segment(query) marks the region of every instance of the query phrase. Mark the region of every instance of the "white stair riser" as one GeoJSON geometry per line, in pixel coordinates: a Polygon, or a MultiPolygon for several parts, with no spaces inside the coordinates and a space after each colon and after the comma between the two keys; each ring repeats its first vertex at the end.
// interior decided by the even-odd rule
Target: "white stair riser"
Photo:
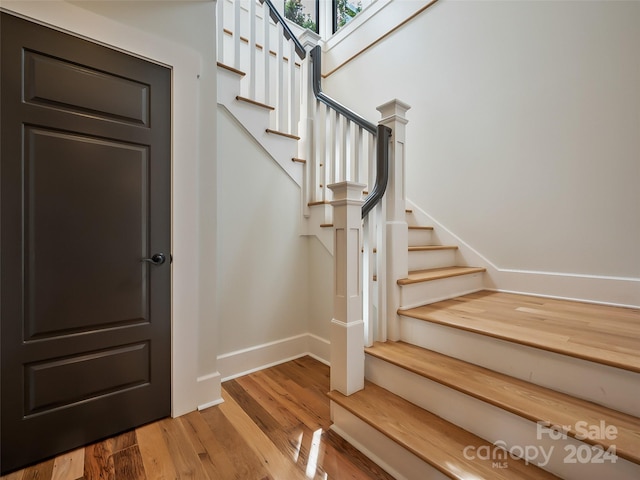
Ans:
{"type": "Polygon", "coordinates": [[[472,363],[508,375],[636,416],[640,416],[640,374],[510,342],[483,335],[408,317],[400,316],[400,337],[403,341],[472,363]]]}
{"type": "Polygon", "coordinates": [[[412,246],[431,245],[433,241],[433,230],[415,229],[408,229],[408,245],[412,246]]]}
{"type": "Polygon", "coordinates": [[[341,436],[369,458],[398,480],[451,480],[436,469],[354,415],[336,403],[332,402],[331,407],[333,425],[331,429],[341,436]]]}
{"type": "MultiPolygon", "coordinates": [[[[406,370],[374,357],[366,355],[366,378],[376,384],[437,415],[477,435],[494,444],[503,445],[515,454],[525,454],[528,461],[567,480],[630,480],[640,478],[640,465],[616,457],[615,463],[607,461],[601,464],[586,462],[569,463],[565,461],[573,450],[584,452],[585,457],[594,458],[598,452],[590,445],[570,437],[562,438],[551,438],[542,427],[538,428],[536,423],[406,370]]],[[[499,463],[514,461],[504,452],[491,450],[491,459],[499,463]]],[[[470,449],[468,455],[484,454],[470,449]]]]}
{"type": "Polygon", "coordinates": [[[410,251],[408,253],[408,271],[457,266],[457,250],[451,249],[447,249],[445,250],[410,251]]]}
{"type": "Polygon", "coordinates": [[[400,303],[402,308],[411,308],[440,301],[475,292],[484,289],[482,273],[469,274],[406,285],[401,287],[401,299],[400,303]]]}

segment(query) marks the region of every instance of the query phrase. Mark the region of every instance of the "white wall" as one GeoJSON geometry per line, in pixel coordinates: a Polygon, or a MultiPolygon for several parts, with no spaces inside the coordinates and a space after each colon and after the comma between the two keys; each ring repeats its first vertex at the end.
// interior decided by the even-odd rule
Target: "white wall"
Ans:
{"type": "Polygon", "coordinates": [[[323,81],[325,91],[373,120],[378,117],[374,107],[396,96],[411,105],[407,135],[407,197],[473,247],[499,269],[570,274],[563,279],[617,277],[637,280],[624,286],[630,292],[620,303],[640,303],[640,159],[640,27],[640,2],[511,1],[441,1],[323,81]]]}
{"type": "Polygon", "coordinates": [[[252,369],[278,359],[264,352],[280,342],[286,352],[288,343],[297,342],[302,350],[296,353],[305,353],[308,309],[307,238],[300,236],[300,188],[286,173],[238,123],[224,107],[218,107],[218,184],[217,188],[218,220],[218,310],[219,320],[218,351],[223,360],[219,369],[223,378],[236,375],[244,369],[252,369]],[[241,358],[248,350],[254,350],[256,355],[266,354],[262,359],[254,359],[247,363],[241,358]]]}
{"type": "Polygon", "coordinates": [[[203,404],[216,403],[220,398],[220,382],[216,367],[216,343],[207,339],[215,339],[216,323],[212,306],[215,302],[215,256],[208,253],[215,237],[215,191],[210,188],[199,188],[199,181],[215,184],[216,129],[214,108],[216,99],[215,32],[215,2],[189,1],[94,2],[30,1],[2,1],[1,8],[24,17],[171,67],[173,87],[172,95],[173,229],[172,237],[174,261],[172,269],[172,415],[177,416],[192,410],[203,404]],[[200,109],[202,103],[212,105],[212,109],[200,109]]]}
{"type": "Polygon", "coordinates": [[[216,209],[214,188],[216,184],[216,117],[215,110],[217,69],[216,65],[215,2],[209,1],[81,1],[70,2],[80,7],[167,40],[183,45],[197,53],[201,62],[198,81],[198,103],[187,128],[195,129],[198,136],[198,183],[192,186],[200,197],[197,214],[199,268],[198,273],[199,287],[202,293],[199,299],[200,320],[198,338],[198,376],[201,380],[216,374],[217,353],[214,348],[217,329],[215,314],[215,297],[216,291],[215,278],[216,209]]]}

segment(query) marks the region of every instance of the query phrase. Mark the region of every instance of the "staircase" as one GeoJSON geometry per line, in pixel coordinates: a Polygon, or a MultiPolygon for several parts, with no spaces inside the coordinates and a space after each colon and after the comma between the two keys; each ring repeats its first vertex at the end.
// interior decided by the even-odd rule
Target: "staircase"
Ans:
{"type": "Polygon", "coordinates": [[[455,246],[433,245],[434,230],[425,226],[409,226],[408,277],[397,282],[401,286],[400,341],[377,342],[366,350],[366,389],[349,396],[332,391],[334,429],[398,478],[575,479],[640,479],[640,311],[636,310],[578,303],[483,290],[483,269],[458,265],[455,246]]]}
{"type": "MultiPolygon", "coordinates": [[[[467,265],[455,245],[440,245],[434,228],[420,224],[417,213],[407,209],[405,221],[400,150],[394,150],[390,176],[391,189],[397,193],[363,223],[360,245],[350,253],[357,256],[364,293],[364,323],[368,325],[364,388],[346,397],[334,383],[334,373],[358,361],[332,362],[332,428],[399,479],[616,479],[640,479],[640,310],[581,304],[529,296],[486,291],[486,269],[467,265]],[[406,252],[396,250],[408,240],[406,252]],[[397,231],[407,223],[406,236],[397,231]]],[[[371,130],[343,118],[311,96],[311,86],[305,82],[311,68],[309,56],[297,58],[301,49],[318,43],[317,37],[295,44],[291,31],[269,19],[266,0],[261,11],[255,0],[244,3],[219,0],[225,14],[219,16],[219,59],[234,58],[218,65],[218,101],[300,186],[307,235],[316,235],[336,258],[349,250],[334,251],[333,193],[326,185],[347,180],[352,188],[374,184],[373,142],[371,130]],[[277,29],[276,33],[257,38],[254,32],[261,24],[263,32],[277,29]],[[262,66],[256,80],[247,78],[244,70],[253,71],[262,66]],[[256,86],[264,82],[267,88],[261,94],[256,86]],[[281,41],[283,35],[290,41],[288,46],[281,41]]],[[[393,142],[404,142],[404,104],[391,102],[380,108],[383,118],[395,126],[393,142]]],[[[338,316],[331,326],[347,331],[363,318],[356,313],[353,325],[338,316]]],[[[361,283],[349,276],[344,285],[361,283]]],[[[319,67],[319,57],[314,59],[313,68],[319,67]]]]}

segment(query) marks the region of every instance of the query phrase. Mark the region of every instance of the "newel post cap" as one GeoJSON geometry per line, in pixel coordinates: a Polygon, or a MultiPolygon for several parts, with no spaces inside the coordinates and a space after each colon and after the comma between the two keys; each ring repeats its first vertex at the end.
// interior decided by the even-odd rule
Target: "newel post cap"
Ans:
{"type": "Polygon", "coordinates": [[[406,113],[411,107],[410,105],[397,99],[394,99],[381,105],[377,109],[381,114],[381,123],[391,120],[398,121],[398,120],[406,122],[406,113]]]}
{"type": "Polygon", "coordinates": [[[333,191],[333,199],[331,202],[332,205],[340,205],[346,202],[350,204],[360,203],[360,204],[364,203],[362,196],[363,191],[366,189],[366,185],[354,182],[344,181],[328,185],[327,187],[333,191]]]}
{"type": "Polygon", "coordinates": [[[299,35],[299,40],[303,47],[308,51],[312,49],[321,42],[321,36],[318,34],[306,28],[303,33],[299,35]]]}

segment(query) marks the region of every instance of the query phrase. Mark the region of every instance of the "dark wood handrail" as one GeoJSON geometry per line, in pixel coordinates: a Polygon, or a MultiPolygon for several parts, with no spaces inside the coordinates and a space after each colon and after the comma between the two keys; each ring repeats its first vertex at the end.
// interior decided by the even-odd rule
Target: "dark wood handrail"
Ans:
{"type": "Polygon", "coordinates": [[[377,129],[376,125],[368,121],[358,114],[333,99],[322,92],[321,85],[321,47],[318,45],[311,50],[311,58],[313,62],[312,73],[312,84],[315,97],[320,101],[371,133],[375,136],[377,133],[377,129]]]}
{"type": "Polygon", "coordinates": [[[284,32],[285,38],[292,41],[295,46],[295,50],[300,59],[304,59],[306,56],[306,50],[298,39],[293,33],[285,20],[277,9],[270,0],[260,0],[261,3],[266,4],[269,9],[270,15],[274,22],[282,24],[284,32]]]}
{"type": "Polygon", "coordinates": [[[360,115],[354,112],[322,92],[321,85],[321,49],[319,45],[313,48],[311,52],[311,58],[313,62],[312,75],[312,84],[315,97],[321,102],[325,104],[372,134],[376,139],[377,144],[376,167],[376,180],[373,188],[371,192],[365,199],[362,209],[362,218],[365,218],[383,197],[388,183],[389,163],[389,142],[391,135],[391,129],[386,126],[373,124],[365,119],[360,115]]]}
{"type": "MultiPolygon", "coordinates": [[[[376,139],[377,144],[376,153],[376,179],[373,190],[365,199],[362,209],[362,218],[365,218],[368,214],[382,199],[387,187],[389,172],[389,142],[392,132],[390,128],[386,126],[373,124],[360,115],[346,107],[322,92],[321,85],[321,49],[318,44],[311,51],[311,58],[313,62],[312,75],[313,92],[317,100],[323,103],[372,134],[376,139]]],[[[259,0],[269,8],[270,16],[274,21],[282,24],[284,32],[286,38],[294,42],[296,52],[301,59],[306,58],[306,51],[300,42],[291,30],[282,16],[270,0],[259,0]]]]}
{"type": "Polygon", "coordinates": [[[373,208],[380,202],[384,195],[388,183],[389,173],[389,142],[393,131],[389,127],[382,125],[378,125],[377,140],[376,180],[372,191],[365,199],[362,209],[362,218],[364,219],[373,208]]]}

